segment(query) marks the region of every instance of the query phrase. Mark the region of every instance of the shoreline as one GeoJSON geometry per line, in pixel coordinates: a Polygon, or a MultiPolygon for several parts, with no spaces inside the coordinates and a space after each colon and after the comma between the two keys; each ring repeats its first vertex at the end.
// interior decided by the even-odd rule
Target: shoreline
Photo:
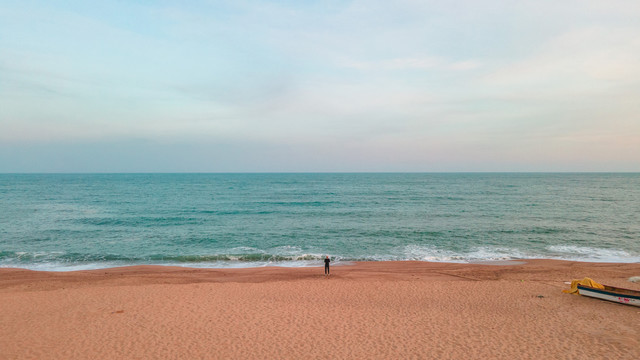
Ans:
{"type": "MultiPolygon", "coordinates": [[[[61,273],[87,271],[97,271],[121,268],[138,267],[158,267],[192,269],[213,270],[251,269],[270,268],[299,269],[323,266],[322,259],[311,261],[287,261],[268,263],[241,262],[237,263],[230,262],[223,265],[207,263],[151,263],[109,264],[105,266],[97,265],[54,265],[42,263],[32,266],[13,266],[7,264],[0,266],[0,272],[4,269],[20,269],[41,272],[61,273]]],[[[413,262],[420,263],[432,263],[462,265],[501,265],[505,266],[525,264],[529,262],[546,261],[552,261],[591,264],[640,264],[640,261],[616,261],[587,259],[583,260],[556,258],[512,258],[514,259],[486,260],[446,261],[416,260],[411,259],[399,260],[332,260],[331,266],[350,266],[361,263],[409,263],[413,262]]]]}
{"type": "Polygon", "coordinates": [[[291,268],[276,267],[208,269],[149,265],[63,272],[46,272],[12,268],[0,269],[0,352],[8,359],[47,358],[57,359],[98,358],[248,358],[451,358],[576,358],[580,357],[634,359],[640,358],[639,308],[563,293],[567,281],[588,276],[604,284],[640,290],[640,284],[627,281],[630,277],[640,275],[640,263],[591,263],[536,259],[506,264],[435,263],[416,261],[362,262],[332,267],[332,276],[323,276],[323,266],[291,268]]]}
{"type": "MultiPolygon", "coordinates": [[[[433,281],[453,281],[460,279],[483,281],[512,280],[518,278],[522,281],[535,279],[534,274],[547,273],[557,276],[553,281],[563,285],[574,279],[586,277],[606,279],[607,284],[640,290],[640,284],[633,284],[628,278],[640,276],[640,263],[588,262],[547,259],[522,259],[520,260],[480,261],[469,263],[455,263],[406,260],[402,261],[350,261],[331,265],[331,279],[362,281],[403,281],[419,279],[433,281]],[[626,278],[618,275],[631,274],[626,278]]],[[[19,288],[29,287],[33,291],[44,289],[54,289],[58,286],[68,285],[99,286],[105,284],[117,286],[122,285],[172,284],[211,283],[229,282],[246,283],[311,280],[320,277],[324,278],[323,265],[319,264],[315,266],[293,267],[269,266],[237,268],[208,268],[162,265],[136,265],[84,270],[58,271],[45,271],[20,268],[0,268],[0,293],[15,286],[19,288]]]]}

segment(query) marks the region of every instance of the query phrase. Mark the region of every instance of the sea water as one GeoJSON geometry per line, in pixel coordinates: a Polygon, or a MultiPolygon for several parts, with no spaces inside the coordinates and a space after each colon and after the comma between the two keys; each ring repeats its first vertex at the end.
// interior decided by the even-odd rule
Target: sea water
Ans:
{"type": "Polygon", "coordinates": [[[306,174],[0,174],[0,267],[16,267],[44,270],[74,270],[145,264],[175,265],[197,267],[315,266],[322,265],[321,258],[329,254],[336,263],[349,261],[406,260],[452,262],[466,262],[540,258],[606,262],[640,262],[640,174],[471,173],[435,174],[362,173],[306,174]]]}

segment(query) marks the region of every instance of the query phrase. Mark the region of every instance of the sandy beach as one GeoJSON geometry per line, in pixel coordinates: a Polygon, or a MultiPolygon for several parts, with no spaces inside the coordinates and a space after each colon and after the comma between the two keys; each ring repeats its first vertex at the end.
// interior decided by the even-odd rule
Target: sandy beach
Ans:
{"type": "Polygon", "coordinates": [[[588,276],[601,283],[640,290],[640,284],[629,282],[628,277],[640,275],[640,264],[615,264],[538,260],[503,264],[461,264],[418,262],[368,262],[332,267],[332,276],[325,277],[321,266],[314,268],[197,269],[153,266],[142,266],[71,272],[40,272],[18,269],[0,269],[0,359],[293,359],[297,358],[374,359],[480,359],[555,358],[640,359],[640,308],[562,293],[568,286],[563,282],[588,276]]]}

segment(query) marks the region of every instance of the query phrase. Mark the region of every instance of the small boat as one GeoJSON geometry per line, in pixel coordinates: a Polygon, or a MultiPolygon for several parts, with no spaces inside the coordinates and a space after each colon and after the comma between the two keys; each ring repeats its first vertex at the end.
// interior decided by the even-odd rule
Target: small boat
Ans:
{"type": "Polygon", "coordinates": [[[604,289],[597,288],[580,284],[577,285],[579,295],[596,298],[619,303],[640,307],[640,291],[633,290],[604,285],[604,289]]]}

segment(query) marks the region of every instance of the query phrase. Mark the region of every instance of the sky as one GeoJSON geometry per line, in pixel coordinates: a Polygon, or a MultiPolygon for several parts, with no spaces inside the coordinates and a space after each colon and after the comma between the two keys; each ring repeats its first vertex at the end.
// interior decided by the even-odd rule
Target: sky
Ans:
{"type": "Polygon", "coordinates": [[[464,171],[640,171],[640,4],[637,0],[437,1],[285,1],[153,1],[149,0],[89,1],[5,1],[0,2],[0,172],[449,172],[464,171]]]}

